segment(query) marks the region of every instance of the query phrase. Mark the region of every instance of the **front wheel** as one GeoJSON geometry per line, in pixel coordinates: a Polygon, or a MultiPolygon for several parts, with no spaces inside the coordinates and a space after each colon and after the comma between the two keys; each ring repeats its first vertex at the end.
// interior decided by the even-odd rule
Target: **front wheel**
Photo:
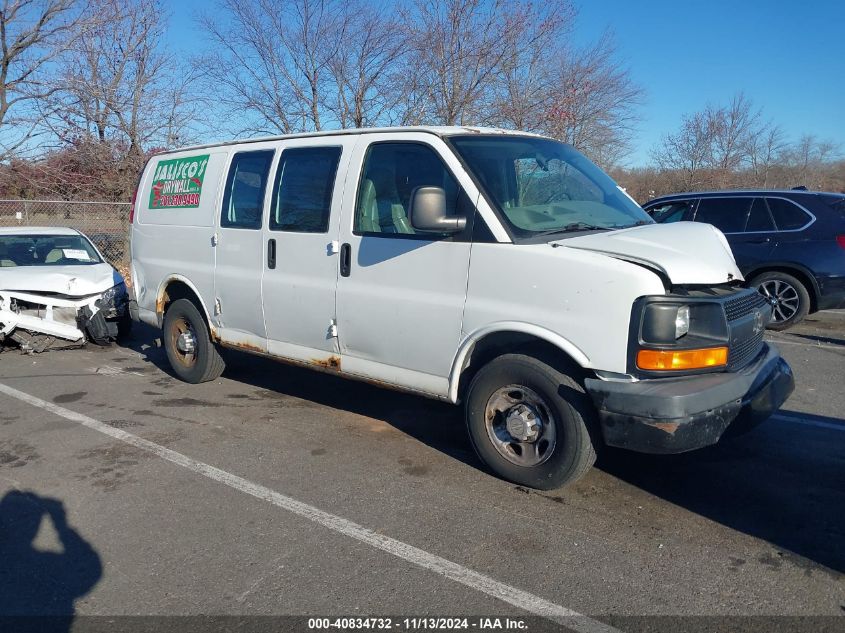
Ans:
{"type": "Polygon", "coordinates": [[[793,276],[782,272],[774,271],[758,275],[748,284],[772,302],[773,308],[773,318],[767,328],[774,330],[785,330],[801,322],[809,312],[810,306],[810,297],[807,289],[803,283],[793,276]]]}
{"type": "Polygon", "coordinates": [[[171,366],[176,376],[188,383],[200,383],[212,380],[220,376],[225,367],[225,363],[210,338],[209,331],[204,318],[195,305],[189,299],[178,299],[169,306],[164,317],[163,329],[164,347],[171,366]]]}
{"type": "Polygon", "coordinates": [[[594,410],[580,383],[570,376],[533,357],[516,354],[507,354],[495,359],[479,370],[468,390],[465,407],[467,428],[474,447],[481,460],[497,474],[508,480],[535,488],[548,490],[576,481],[586,473],[595,461],[596,454],[589,427],[594,424],[594,410]]]}

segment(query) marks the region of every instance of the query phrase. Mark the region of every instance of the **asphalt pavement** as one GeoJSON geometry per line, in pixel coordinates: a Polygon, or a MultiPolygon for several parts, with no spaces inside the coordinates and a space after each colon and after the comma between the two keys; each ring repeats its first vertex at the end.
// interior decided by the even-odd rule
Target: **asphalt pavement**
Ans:
{"type": "Polygon", "coordinates": [[[683,456],[647,456],[609,449],[582,482],[556,492],[534,492],[492,477],[474,456],[457,407],[232,352],[226,354],[227,370],[218,381],[190,386],[172,377],[154,330],[140,326],[127,346],[95,347],[28,355],[6,350],[0,358],[0,615],[48,614],[78,617],[59,624],[75,630],[118,616],[326,616],[369,617],[472,616],[471,628],[484,629],[480,616],[510,617],[537,630],[554,620],[580,631],[645,630],[656,622],[678,631],[693,622],[732,629],[740,617],[766,623],[766,629],[845,630],[845,313],[816,314],[791,332],[769,334],[795,370],[797,389],[780,413],[747,435],[683,456]]]}

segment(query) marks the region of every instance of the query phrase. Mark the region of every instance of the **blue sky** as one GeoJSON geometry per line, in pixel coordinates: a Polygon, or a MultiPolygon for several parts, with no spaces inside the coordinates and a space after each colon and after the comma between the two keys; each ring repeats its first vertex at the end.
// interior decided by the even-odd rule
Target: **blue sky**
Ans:
{"type": "MultiPolygon", "coordinates": [[[[614,32],[621,58],[628,66],[635,81],[645,90],[645,99],[639,110],[641,118],[627,163],[634,166],[649,163],[649,153],[664,134],[678,129],[683,114],[702,109],[707,103],[722,104],[741,90],[794,140],[804,133],[841,143],[845,153],[845,3],[841,0],[810,0],[803,2],[780,0],[714,0],[706,1],[663,0],[576,0],[580,12],[574,36],[584,44],[596,41],[606,29],[614,32]]],[[[175,19],[172,44],[177,50],[194,51],[203,42],[197,29],[187,28],[184,19],[175,19]]],[[[206,0],[182,0],[173,10],[174,14],[190,14],[213,4],[206,0]]]]}
{"type": "Polygon", "coordinates": [[[666,133],[678,128],[683,114],[702,109],[707,102],[724,103],[741,90],[793,139],[807,133],[842,144],[845,151],[845,4],[841,0],[771,1],[732,0],[689,1],[645,0],[604,0],[581,3],[577,36],[589,42],[609,27],[615,34],[620,53],[629,66],[633,77],[646,91],[638,137],[629,160],[633,164],[647,163],[649,150],[666,133]]]}

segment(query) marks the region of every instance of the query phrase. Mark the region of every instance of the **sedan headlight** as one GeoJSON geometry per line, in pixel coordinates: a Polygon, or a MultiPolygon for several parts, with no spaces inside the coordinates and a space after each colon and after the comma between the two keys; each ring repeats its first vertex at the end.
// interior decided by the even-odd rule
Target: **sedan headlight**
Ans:
{"type": "Polygon", "coordinates": [[[102,304],[112,304],[119,303],[122,298],[128,295],[125,283],[122,282],[104,291],[101,297],[102,304]]]}

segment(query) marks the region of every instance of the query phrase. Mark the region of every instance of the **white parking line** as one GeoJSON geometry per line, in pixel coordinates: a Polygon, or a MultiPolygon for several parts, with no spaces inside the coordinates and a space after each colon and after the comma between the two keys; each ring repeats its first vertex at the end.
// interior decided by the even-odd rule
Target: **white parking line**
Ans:
{"type": "Polygon", "coordinates": [[[845,432],[845,423],[838,423],[810,420],[796,416],[781,413],[777,413],[769,418],[778,421],[811,426],[845,432]]]}
{"type": "Polygon", "coordinates": [[[0,383],[0,392],[143,450],[195,473],[272,504],[334,531],[359,541],[487,595],[536,615],[557,621],[577,631],[588,633],[620,633],[617,629],[582,614],[501,582],[451,561],[393,538],[378,533],[342,517],[335,515],[233,474],[192,458],[120,429],[114,428],[95,419],[43,400],[0,383]]]}

